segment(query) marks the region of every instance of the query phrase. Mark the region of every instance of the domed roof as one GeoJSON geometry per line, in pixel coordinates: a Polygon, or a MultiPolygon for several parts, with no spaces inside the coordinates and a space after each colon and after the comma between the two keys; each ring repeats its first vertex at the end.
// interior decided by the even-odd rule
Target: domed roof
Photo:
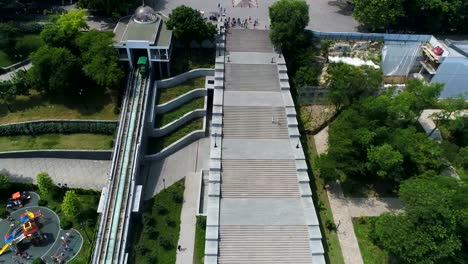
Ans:
{"type": "Polygon", "coordinates": [[[155,22],[158,20],[158,16],[154,10],[150,7],[144,5],[137,8],[134,14],[134,18],[135,22],[142,24],[147,24],[155,22]]]}

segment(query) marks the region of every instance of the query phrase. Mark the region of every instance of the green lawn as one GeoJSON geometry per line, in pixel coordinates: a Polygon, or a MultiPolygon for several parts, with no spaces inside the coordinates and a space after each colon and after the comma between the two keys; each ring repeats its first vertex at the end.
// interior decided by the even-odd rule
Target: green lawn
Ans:
{"type": "Polygon", "coordinates": [[[76,96],[65,95],[59,96],[48,96],[40,93],[35,90],[31,90],[30,96],[18,96],[10,105],[12,112],[9,112],[6,104],[0,104],[0,124],[43,119],[89,119],[116,120],[119,116],[114,111],[118,103],[118,92],[115,90],[109,90],[95,89],[82,100],[76,96]]]}
{"type": "Polygon", "coordinates": [[[42,134],[44,135],[32,136],[16,136],[0,137],[0,151],[30,150],[47,149],[81,149],[104,150],[112,149],[114,135],[84,134],[42,134]]]}
{"type": "Polygon", "coordinates": [[[173,51],[172,67],[171,72],[172,76],[175,76],[193,69],[200,68],[214,68],[215,60],[215,49],[186,49],[178,48],[173,51]]]}
{"type": "Polygon", "coordinates": [[[10,58],[4,51],[0,50],[0,67],[6,67],[11,65],[15,63],[15,61],[10,58]]]}
{"type": "Polygon", "coordinates": [[[321,226],[322,234],[327,244],[325,245],[326,256],[328,259],[327,263],[340,264],[344,264],[344,262],[337,234],[333,231],[325,227],[327,222],[334,223],[333,216],[326,191],[324,187],[325,185],[324,180],[320,177],[317,176],[317,172],[310,169],[313,168],[314,160],[317,156],[315,142],[312,135],[307,135],[302,143],[303,146],[308,146],[304,150],[306,156],[308,160],[309,169],[310,185],[313,194],[315,194],[313,198],[318,204],[317,208],[321,226]]]}
{"type": "Polygon", "coordinates": [[[201,130],[203,127],[203,118],[198,118],[191,121],[183,126],[179,128],[175,131],[165,136],[156,138],[149,138],[148,147],[148,154],[154,154],[159,152],[176,141],[190,133],[196,130],[201,130]]]}
{"type": "Polygon", "coordinates": [[[197,78],[191,79],[177,86],[171,87],[169,88],[159,89],[158,97],[157,100],[158,104],[162,104],[167,102],[178,97],[179,96],[197,88],[204,88],[205,86],[205,77],[199,77],[197,78]]]}
{"type": "Polygon", "coordinates": [[[136,228],[134,235],[134,242],[129,262],[137,264],[144,263],[166,263],[168,264],[175,263],[180,229],[180,216],[183,202],[184,184],[181,180],[158,194],[153,198],[145,202],[143,216],[140,224],[135,224],[136,228]]]}
{"type": "Polygon", "coordinates": [[[156,116],[156,122],[155,126],[158,127],[162,127],[172,122],[173,121],[178,119],[187,113],[193,111],[197,109],[203,109],[205,97],[200,97],[202,98],[197,98],[169,112],[158,114],[156,116]]]}
{"type": "Polygon", "coordinates": [[[206,227],[206,216],[197,216],[197,221],[195,235],[195,240],[194,257],[193,264],[203,264],[204,262],[205,241],[206,227]]]}
{"type": "Polygon", "coordinates": [[[359,218],[353,218],[353,221],[355,233],[358,240],[359,245],[362,257],[365,264],[386,264],[390,262],[388,253],[383,250],[374,244],[370,238],[370,234],[372,226],[372,221],[376,218],[372,217],[361,217],[359,218]]]}

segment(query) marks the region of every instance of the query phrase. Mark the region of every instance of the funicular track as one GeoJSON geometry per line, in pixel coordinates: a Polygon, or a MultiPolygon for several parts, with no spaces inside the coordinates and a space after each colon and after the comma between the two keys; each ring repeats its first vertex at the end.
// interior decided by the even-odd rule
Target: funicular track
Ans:
{"type": "Polygon", "coordinates": [[[98,233],[92,259],[92,263],[122,263],[125,255],[126,230],[128,226],[128,222],[131,211],[131,203],[130,194],[133,187],[132,178],[137,164],[138,136],[141,131],[144,103],[145,91],[147,80],[139,75],[138,70],[134,70],[129,77],[123,103],[122,113],[117,139],[114,150],[113,161],[108,184],[106,198],[106,202],[103,213],[101,215],[98,233]]]}

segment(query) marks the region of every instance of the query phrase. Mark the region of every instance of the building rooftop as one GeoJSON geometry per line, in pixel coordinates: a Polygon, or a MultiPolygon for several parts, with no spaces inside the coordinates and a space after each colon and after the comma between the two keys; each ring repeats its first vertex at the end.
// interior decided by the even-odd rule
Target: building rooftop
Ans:
{"type": "Polygon", "coordinates": [[[114,30],[115,35],[113,40],[118,43],[123,43],[129,41],[136,41],[149,42],[149,45],[162,46],[167,47],[170,45],[172,36],[172,31],[167,29],[163,18],[161,15],[154,13],[144,13],[149,10],[143,10],[139,8],[134,15],[121,18],[114,30]]]}
{"type": "Polygon", "coordinates": [[[382,50],[382,67],[384,76],[404,76],[408,75],[416,60],[416,59],[420,53],[421,42],[412,42],[390,41],[385,41],[385,44],[382,50]]]}
{"type": "Polygon", "coordinates": [[[431,81],[431,83],[444,83],[444,88],[441,93],[440,98],[456,97],[462,95],[468,100],[468,94],[466,94],[468,91],[466,84],[468,83],[468,58],[464,57],[447,57],[439,67],[436,74],[431,81]]]}

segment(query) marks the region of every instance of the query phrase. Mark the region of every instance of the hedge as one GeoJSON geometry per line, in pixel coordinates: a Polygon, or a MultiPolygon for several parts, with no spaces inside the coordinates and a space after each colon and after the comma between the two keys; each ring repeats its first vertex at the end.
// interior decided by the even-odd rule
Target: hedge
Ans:
{"type": "Polygon", "coordinates": [[[12,124],[0,126],[0,136],[32,135],[46,134],[51,133],[59,133],[63,134],[80,133],[105,134],[113,134],[116,130],[118,123],[116,122],[71,121],[70,121],[44,121],[40,122],[28,122],[24,123],[12,124]]]}

